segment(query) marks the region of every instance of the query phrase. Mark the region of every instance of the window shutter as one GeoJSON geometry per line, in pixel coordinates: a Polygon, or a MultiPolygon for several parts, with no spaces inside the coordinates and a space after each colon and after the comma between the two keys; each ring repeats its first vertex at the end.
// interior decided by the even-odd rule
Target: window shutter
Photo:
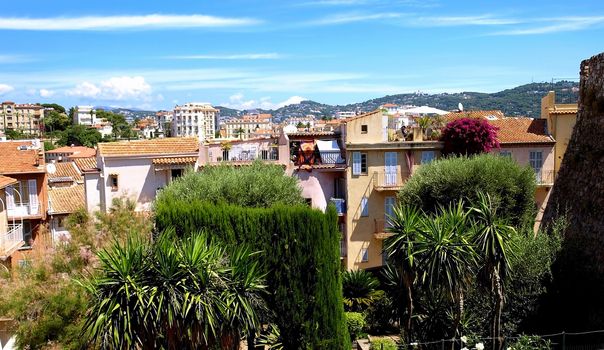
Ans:
{"type": "Polygon", "coordinates": [[[6,188],[7,208],[9,210],[11,210],[15,208],[14,194],[14,190],[13,186],[9,186],[6,188]]]}
{"type": "Polygon", "coordinates": [[[360,175],[361,173],[361,153],[359,152],[353,152],[353,161],[352,174],[355,175],[360,175]]]}
{"type": "Polygon", "coordinates": [[[38,214],[38,208],[39,206],[37,190],[37,183],[35,179],[32,179],[28,180],[29,197],[30,207],[30,215],[33,215],[38,214]]]}

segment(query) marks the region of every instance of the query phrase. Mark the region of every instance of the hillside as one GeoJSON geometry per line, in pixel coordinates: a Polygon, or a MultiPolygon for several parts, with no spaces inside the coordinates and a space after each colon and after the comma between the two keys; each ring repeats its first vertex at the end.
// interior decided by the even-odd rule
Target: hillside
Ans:
{"type": "MultiPolygon", "coordinates": [[[[312,114],[318,117],[330,117],[338,111],[354,111],[365,112],[377,109],[381,104],[392,103],[400,105],[426,105],[445,110],[456,110],[459,102],[463,103],[465,110],[480,109],[498,109],[510,116],[519,116],[538,117],[540,113],[540,100],[549,91],[554,90],[557,94],[557,103],[576,103],[578,95],[578,82],[561,81],[554,83],[531,83],[494,93],[467,92],[432,94],[414,93],[391,95],[358,103],[343,105],[332,105],[324,104],[313,101],[304,101],[299,104],[286,106],[275,110],[267,110],[262,112],[272,113],[278,120],[290,116],[296,116],[312,114]]],[[[237,116],[237,110],[220,107],[221,111],[221,117],[237,116]]]]}

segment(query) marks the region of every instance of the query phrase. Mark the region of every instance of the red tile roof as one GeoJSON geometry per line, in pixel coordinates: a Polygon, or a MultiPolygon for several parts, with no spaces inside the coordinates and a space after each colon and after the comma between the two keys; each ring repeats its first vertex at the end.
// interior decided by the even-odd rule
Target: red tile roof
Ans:
{"type": "Polygon", "coordinates": [[[63,179],[70,178],[74,181],[82,183],[83,179],[79,170],[74,162],[62,162],[60,163],[54,163],[55,168],[55,172],[51,174],[50,171],[48,176],[49,180],[58,179],[63,179]]]}
{"type": "Polygon", "coordinates": [[[67,214],[72,213],[85,206],[85,193],[83,184],[79,184],[71,187],[62,187],[50,188],[48,189],[49,203],[49,214],[67,214]]]}
{"type": "Polygon", "coordinates": [[[79,169],[80,171],[84,172],[89,171],[93,171],[98,170],[97,160],[96,157],[91,157],[87,158],[78,158],[74,159],[74,162],[79,169]]]}
{"type": "Polygon", "coordinates": [[[4,188],[17,182],[18,181],[14,179],[6,176],[0,175],[0,189],[4,188]]]}
{"type": "Polygon", "coordinates": [[[506,118],[503,112],[499,110],[471,110],[473,111],[453,112],[441,116],[448,121],[461,118],[480,118],[489,120],[495,118],[506,118]]]}
{"type": "Polygon", "coordinates": [[[154,158],[152,162],[154,165],[173,164],[195,164],[198,158],[197,156],[193,156],[189,157],[172,157],[158,158],[154,158]]]}
{"type": "Polygon", "coordinates": [[[126,141],[106,143],[98,143],[99,154],[106,157],[117,156],[140,155],[183,154],[188,154],[197,153],[199,149],[199,142],[197,138],[187,138],[175,137],[168,138],[145,140],[126,141]]]}
{"type": "Polygon", "coordinates": [[[43,150],[31,148],[33,142],[29,141],[8,141],[4,142],[0,142],[0,174],[34,173],[40,173],[45,171],[43,150]],[[22,150],[19,148],[27,148],[22,150]],[[43,153],[39,156],[39,152],[43,153]]]}
{"type": "Polygon", "coordinates": [[[71,153],[70,158],[80,157],[91,157],[96,155],[96,149],[82,146],[65,146],[61,147],[45,152],[48,154],[71,153]]]}

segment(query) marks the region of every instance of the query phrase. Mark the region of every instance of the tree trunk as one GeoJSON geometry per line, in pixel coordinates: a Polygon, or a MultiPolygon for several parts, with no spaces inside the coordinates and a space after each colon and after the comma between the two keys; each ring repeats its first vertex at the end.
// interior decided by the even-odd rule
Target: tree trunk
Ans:
{"type": "Polygon", "coordinates": [[[407,313],[404,322],[403,326],[405,331],[406,340],[408,344],[412,342],[412,337],[411,333],[412,329],[412,318],[414,309],[413,290],[412,291],[413,285],[413,277],[407,274],[403,274],[403,281],[406,292],[407,300],[407,313]]]}
{"type": "MultiPolygon", "coordinates": [[[[457,293],[456,297],[457,309],[454,321],[453,334],[453,338],[454,340],[457,336],[459,332],[459,328],[464,309],[464,300],[463,291],[460,290],[460,291],[455,292],[457,293]]],[[[454,350],[455,345],[455,341],[452,341],[451,348],[451,350],[454,350]]]]}
{"type": "Polygon", "coordinates": [[[496,269],[493,274],[494,282],[495,301],[495,305],[493,317],[493,350],[500,350],[502,345],[501,332],[501,317],[504,304],[503,295],[503,288],[498,269],[496,269]]]}

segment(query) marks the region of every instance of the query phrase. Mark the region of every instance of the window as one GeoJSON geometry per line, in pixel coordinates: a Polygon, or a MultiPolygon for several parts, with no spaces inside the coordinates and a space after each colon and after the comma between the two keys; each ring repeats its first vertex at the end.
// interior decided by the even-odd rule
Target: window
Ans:
{"type": "Polygon", "coordinates": [[[507,157],[511,158],[512,156],[512,155],[511,151],[503,150],[499,152],[499,155],[503,157],[507,157]]]}
{"type": "Polygon", "coordinates": [[[368,198],[365,196],[363,196],[361,200],[361,216],[365,217],[369,216],[368,209],[368,198]]]}
{"type": "Polygon", "coordinates": [[[385,222],[385,227],[390,227],[391,225],[391,221],[390,223],[391,218],[394,214],[394,209],[396,202],[396,197],[391,196],[393,197],[386,197],[385,200],[385,212],[384,216],[385,222]]]}
{"type": "Polygon", "coordinates": [[[435,152],[433,151],[422,151],[421,156],[421,163],[424,164],[432,162],[435,158],[435,152]]]}
{"type": "Polygon", "coordinates": [[[32,235],[32,231],[31,222],[28,220],[24,220],[23,223],[23,241],[26,243],[19,249],[30,249],[31,247],[33,237],[32,235]]]}
{"type": "Polygon", "coordinates": [[[182,176],[183,174],[183,169],[171,169],[171,176],[172,180],[173,180],[177,178],[182,176]]]}
{"type": "Polygon", "coordinates": [[[368,262],[368,249],[366,248],[362,248],[360,253],[361,255],[361,262],[368,262]]]}
{"type": "Polygon", "coordinates": [[[119,187],[118,176],[117,174],[111,174],[109,178],[110,182],[110,184],[112,191],[117,191],[119,187]]]}
{"type": "Polygon", "coordinates": [[[223,161],[229,161],[229,150],[223,150],[222,153],[222,157],[223,161]]]}
{"type": "Polygon", "coordinates": [[[361,125],[361,133],[363,134],[367,134],[368,132],[368,125],[364,124],[365,125],[361,125]]]}
{"type": "Polygon", "coordinates": [[[541,182],[541,174],[543,162],[543,152],[539,151],[530,151],[529,156],[529,163],[530,165],[533,169],[535,173],[536,179],[538,183],[541,182]]]}

